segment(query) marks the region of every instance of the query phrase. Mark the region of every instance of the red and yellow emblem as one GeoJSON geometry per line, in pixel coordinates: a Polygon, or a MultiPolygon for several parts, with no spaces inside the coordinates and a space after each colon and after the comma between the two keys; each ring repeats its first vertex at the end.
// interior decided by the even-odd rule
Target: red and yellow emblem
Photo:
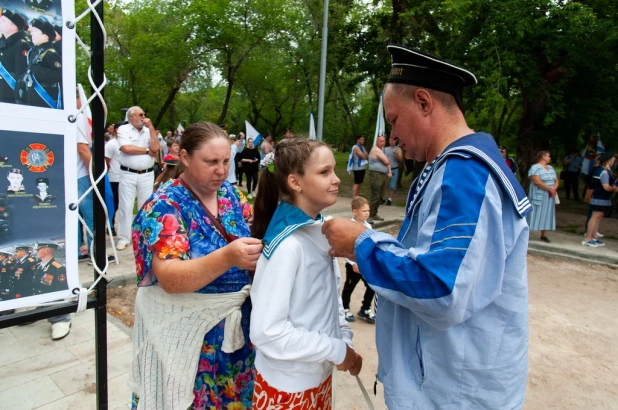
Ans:
{"type": "Polygon", "coordinates": [[[29,145],[20,152],[20,162],[27,167],[32,172],[45,172],[49,166],[53,165],[55,157],[53,153],[46,145],[38,143],[34,143],[29,145]]]}

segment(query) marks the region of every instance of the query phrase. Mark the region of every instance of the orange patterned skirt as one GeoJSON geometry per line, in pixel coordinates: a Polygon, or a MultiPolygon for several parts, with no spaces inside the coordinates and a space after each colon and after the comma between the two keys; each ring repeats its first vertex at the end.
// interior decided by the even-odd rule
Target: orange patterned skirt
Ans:
{"type": "Polygon", "coordinates": [[[274,388],[268,384],[257,370],[255,370],[254,389],[252,408],[254,410],[332,410],[332,374],[317,387],[302,392],[292,393],[283,392],[274,388]]]}

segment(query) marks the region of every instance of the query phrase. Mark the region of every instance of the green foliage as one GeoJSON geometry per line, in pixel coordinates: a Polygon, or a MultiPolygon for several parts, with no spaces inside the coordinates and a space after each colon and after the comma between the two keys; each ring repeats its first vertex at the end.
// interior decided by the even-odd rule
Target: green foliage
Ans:
{"type": "MultiPolygon", "coordinates": [[[[561,0],[387,0],[330,0],[327,75],[325,95],[324,139],[345,151],[358,133],[373,137],[379,95],[390,72],[386,44],[396,42],[419,48],[466,67],[476,75],[480,84],[465,91],[466,118],[473,129],[488,131],[517,157],[522,178],[526,175],[531,156],[540,148],[549,148],[560,157],[564,149],[581,146],[590,134],[600,135],[608,147],[618,148],[618,31],[617,27],[618,3],[608,0],[573,1],[561,0]]],[[[309,113],[312,108],[317,119],[318,84],[323,0],[139,0],[108,5],[105,20],[109,36],[106,53],[107,96],[111,120],[121,120],[121,108],[140,104],[161,129],[175,129],[178,123],[188,124],[200,120],[227,123],[230,133],[242,130],[247,119],[262,133],[270,132],[278,138],[288,126],[299,136],[308,136],[309,113]]],[[[79,79],[83,84],[87,57],[78,55],[79,79]]],[[[86,18],[77,29],[87,39],[86,18]]]]}

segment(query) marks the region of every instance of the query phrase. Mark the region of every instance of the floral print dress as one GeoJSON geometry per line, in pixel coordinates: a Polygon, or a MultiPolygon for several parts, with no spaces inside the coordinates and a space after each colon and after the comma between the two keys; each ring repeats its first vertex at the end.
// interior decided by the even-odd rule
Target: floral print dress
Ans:
{"type": "MultiPolygon", "coordinates": [[[[158,282],[151,268],[152,258],[156,255],[163,259],[179,258],[185,260],[201,257],[227,245],[225,239],[206,215],[199,202],[176,178],[162,185],[149,199],[138,213],[133,223],[132,234],[137,271],[137,286],[150,286],[158,282]]],[[[220,348],[223,342],[225,319],[205,335],[194,385],[194,401],[190,409],[217,409],[239,410],[251,408],[254,383],[253,365],[254,361],[254,350],[249,340],[250,299],[241,306],[243,332],[246,343],[242,348],[230,354],[222,352],[220,348]]],[[[228,234],[234,239],[249,236],[252,211],[245,197],[236,187],[225,181],[218,191],[218,217],[228,234]]],[[[234,267],[197,292],[202,293],[219,293],[238,292],[251,281],[249,272],[234,267]]],[[[139,399],[134,393],[132,409],[136,409],[139,399]]]]}

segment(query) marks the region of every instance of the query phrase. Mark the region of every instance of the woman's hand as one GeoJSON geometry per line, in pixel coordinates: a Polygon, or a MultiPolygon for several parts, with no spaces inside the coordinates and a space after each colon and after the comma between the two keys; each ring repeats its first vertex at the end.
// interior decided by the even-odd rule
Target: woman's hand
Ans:
{"type": "Polygon", "coordinates": [[[225,248],[228,260],[231,265],[246,270],[255,270],[257,262],[261,254],[263,247],[262,242],[255,238],[240,238],[227,245],[225,248]]]}

